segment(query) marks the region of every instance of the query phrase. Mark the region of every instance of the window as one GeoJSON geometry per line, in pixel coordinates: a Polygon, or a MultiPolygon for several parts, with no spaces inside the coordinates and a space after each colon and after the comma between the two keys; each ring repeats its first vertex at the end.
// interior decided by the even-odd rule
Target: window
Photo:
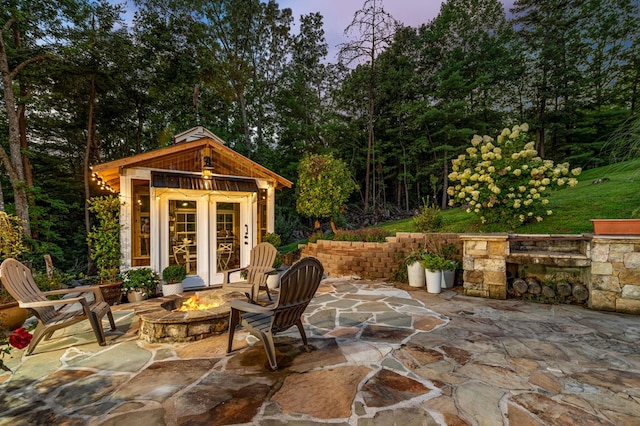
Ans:
{"type": "Polygon", "coordinates": [[[150,210],[149,181],[143,180],[132,180],[132,201],[134,199],[132,225],[132,266],[150,266],[150,235],[151,225],[150,210]]]}

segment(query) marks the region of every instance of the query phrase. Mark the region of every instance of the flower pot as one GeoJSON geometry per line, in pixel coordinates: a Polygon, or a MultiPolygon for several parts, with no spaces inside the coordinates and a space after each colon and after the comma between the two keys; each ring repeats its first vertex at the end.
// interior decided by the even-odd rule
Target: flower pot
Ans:
{"type": "Polygon", "coordinates": [[[427,289],[427,293],[441,293],[441,288],[442,272],[441,270],[433,271],[425,268],[425,274],[427,289]]]}
{"type": "Polygon", "coordinates": [[[408,279],[410,287],[424,287],[425,283],[425,270],[423,266],[418,262],[414,262],[407,266],[408,279]]]}
{"type": "Polygon", "coordinates": [[[28,317],[28,310],[23,308],[19,307],[17,302],[11,302],[4,304],[0,305],[0,332],[7,331],[12,331],[22,326],[28,317]]]}
{"type": "Polygon", "coordinates": [[[454,286],[455,280],[455,270],[443,270],[442,273],[441,288],[446,289],[452,288],[454,286]]]}
{"type": "Polygon", "coordinates": [[[126,294],[127,298],[130,303],[137,302],[147,299],[147,295],[141,291],[137,290],[128,290],[126,294]]]}
{"type": "Polygon", "coordinates": [[[120,303],[122,296],[122,282],[115,282],[111,283],[101,284],[99,286],[104,299],[109,305],[114,305],[120,303]]]}
{"type": "Polygon", "coordinates": [[[184,283],[181,282],[177,283],[173,283],[169,284],[167,283],[163,283],[162,288],[162,292],[164,296],[179,294],[183,292],[183,284],[184,283]]]}
{"type": "Polygon", "coordinates": [[[640,219],[591,219],[594,229],[594,234],[599,235],[640,235],[640,219]]]}
{"type": "Polygon", "coordinates": [[[269,289],[273,290],[278,288],[280,283],[281,272],[277,272],[279,273],[275,273],[267,275],[267,277],[266,284],[269,289]]]}

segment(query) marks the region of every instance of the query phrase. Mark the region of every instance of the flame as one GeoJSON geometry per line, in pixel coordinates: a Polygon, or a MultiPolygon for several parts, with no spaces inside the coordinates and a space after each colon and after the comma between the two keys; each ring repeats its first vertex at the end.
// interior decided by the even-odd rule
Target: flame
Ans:
{"type": "Polygon", "coordinates": [[[198,295],[195,295],[190,297],[190,298],[183,302],[181,307],[172,311],[173,312],[183,312],[199,310],[205,310],[215,308],[221,305],[220,301],[216,301],[209,303],[199,303],[198,299],[198,295]]]}

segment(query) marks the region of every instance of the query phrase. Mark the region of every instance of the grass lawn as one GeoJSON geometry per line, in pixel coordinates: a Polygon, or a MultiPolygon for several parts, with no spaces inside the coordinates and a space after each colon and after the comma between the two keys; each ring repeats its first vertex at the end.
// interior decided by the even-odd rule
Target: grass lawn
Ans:
{"type": "MultiPolygon", "coordinates": [[[[593,233],[593,229],[590,219],[603,218],[616,219],[631,218],[634,210],[640,209],[640,159],[628,161],[585,171],[578,178],[579,182],[577,186],[572,188],[568,187],[556,190],[549,197],[549,208],[555,213],[539,223],[530,223],[515,229],[516,233],[539,234],[593,233]],[[602,178],[609,179],[594,185],[593,181],[602,178]]],[[[441,232],[466,233],[464,232],[510,231],[499,227],[481,229],[479,221],[475,215],[467,213],[459,207],[442,211],[443,225],[441,232]]],[[[409,218],[375,226],[394,232],[415,232],[413,220],[409,218]]]]}

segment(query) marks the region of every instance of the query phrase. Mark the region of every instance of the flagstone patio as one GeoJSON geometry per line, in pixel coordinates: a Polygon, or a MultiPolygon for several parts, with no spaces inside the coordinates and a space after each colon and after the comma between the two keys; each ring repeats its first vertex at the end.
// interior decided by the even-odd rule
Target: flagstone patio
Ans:
{"type": "Polygon", "coordinates": [[[313,352],[304,352],[295,328],[277,338],[279,371],[270,371],[262,346],[243,331],[236,332],[235,352],[225,354],[227,334],[186,343],[150,343],[137,339],[138,323],[133,303],[113,307],[119,331],[107,335],[108,346],[99,347],[87,323],[57,333],[51,341],[41,343],[31,357],[21,357],[22,351],[13,351],[14,358],[5,359],[14,372],[0,375],[0,425],[66,424],[71,425],[213,425],[236,424],[275,425],[287,424],[390,425],[637,425],[640,418],[640,325],[636,316],[593,311],[570,305],[542,305],[511,300],[500,301],[462,296],[454,290],[435,295],[411,287],[343,278],[324,280],[304,318],[313,352]]]}

